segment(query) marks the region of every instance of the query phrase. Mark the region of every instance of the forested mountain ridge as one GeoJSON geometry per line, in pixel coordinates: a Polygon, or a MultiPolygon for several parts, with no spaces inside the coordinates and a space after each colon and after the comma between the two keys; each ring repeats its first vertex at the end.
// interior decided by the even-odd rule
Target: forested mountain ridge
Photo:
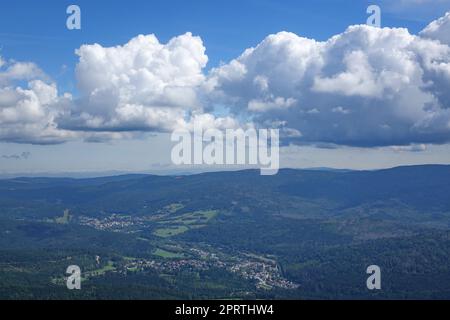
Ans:
{"type": "Polygon", "coordinates": [[[21,178],[0,180],[0,298],[11,298],[286,298],[450,298],[450,236],[450,166],[426,165],[373,171],[281,170],[277,176],[260,176],[257,170],[209,173],[186,176],[129,175],[86,179],[51,178],[21,178]],[[68,262],[79,264],[87,275],[81,292],[68,292],[64,284],[65,269],[68,262]],[[383,290],[371,293],[365,286],[365,268],[372,264],[380,265],[383,271],[383,290]],[[96,263],[95,256],[101,256],[100,264],[96,263]]]}

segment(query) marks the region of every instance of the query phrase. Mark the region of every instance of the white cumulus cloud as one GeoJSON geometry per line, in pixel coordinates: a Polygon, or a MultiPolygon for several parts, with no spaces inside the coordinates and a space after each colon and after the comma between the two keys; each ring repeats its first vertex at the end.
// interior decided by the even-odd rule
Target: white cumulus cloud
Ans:
{"type": "Polygon", "coordinates": [[[44,81],[39,78],[46,78],[45,74],[35,65],[31,63],[17,62],[10,62],[0,59],[0,141],[23,143],[50,144],[64,142],[68,138],[75,134],[59,129],[55,119],[60,113],[64,112],[64,108],[70,100],[70,96],[59,96],[56,88],[56,84],[44,81]],[[25,81],[26,85],[22,86],[16,83],[25,81]]]}
{"type": "Polygon", "coordinates": [[[215,100],[230,105],[233,113],[238,116],[246,115],[262,126],[272,124],[290,132],[295,130],[301,133],[293,142],[304,143],[332,143],[340,145],[365,146],[405,145],[416,143],[450,143],[450,47],[444,44],[411,34],[405,29],[385,28],[381,29],[362,25],[349,27],[346,31],[324,42],[320,42],[286,32],[270,35],[254,48],[247,49],[242,55],[228,64],[215,69],[210,73],[205,86],[215,100]]]}
{"type": "Polygon", "coordinates": [[[438,40],[445,44],[450,45],[450,12],[447,12],[445,16],[438,19],[429,24],[425,29],[420,32],[420,36],[428,38],[438,40]]]}
{"type": "Polygon", "coordinates": [[[417,36],[401,28],[376,28],[363,25],[350,27],[344,32],[324,41],[318,41],[287,32],[269,35],[256,47],[247,49],[237,58],[208,72],[204,71],[208,60],[205,47],[200,37],[187,33],[162,43],[153,35],[139,35],[123,45],[108,47],[97,44],[86,44],[77,49],[76,77],[79,94],[75,100],[70,94],[59,93],[56,85],[33,63],[0,59],[0,141],[35,143],[57,143],[77,138],[93,141],[124,138],[130,138],[143,132],[165,132],[181,128],[192,129],[194,121],[208,127],[224,128],[242,126],[279,127],[285,143],[310,144],[327,146],[342,145],[365,147],[382,146],[417,146],[450,142],[450,50],[448,33],[450,14],[442,18],[433,22],[417,36]],[[218,109],[221,116],[214,115],[218,109]]]}
{"type": "Polygon", "coordinates": [[[208,59],[201,39],[188,33],[172,39],[166,44],[161,44],[154,35],[138,36],[132,39],[123,46],[109,47],[104,47],[98,44],[90,45],[84,45],[76,51],[79,58],[79,62],[76,68],[76,74],[81,96],[80,100],[74,106],[69,117],[65,117],[61,122],[67,129],[87,131],[167,131],[184,124],[191,112],[202,110],[198,97],[198,88],[204,80],[202,69],[206,66],[208,59]]]}

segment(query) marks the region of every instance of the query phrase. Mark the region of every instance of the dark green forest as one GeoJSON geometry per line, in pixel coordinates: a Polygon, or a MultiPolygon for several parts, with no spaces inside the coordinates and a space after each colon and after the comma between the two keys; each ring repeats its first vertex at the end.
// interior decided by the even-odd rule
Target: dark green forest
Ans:
{"type": "Polygon", "coordinates": [[[277,176],[261,176],[254,170],[175,176],[129,175],[112,177],[84,179],[48,178],[21,178],[0,180],[0,299],[450,299],[450,166],[433,166],[429,165],[369,171],[281,170],[277,176]],[[376,264],[382,269],[382,290],[369,291],[366,286],[366,267],[376,264]],[[65,269],[70,265],[79,265],[82,271],[82,290],[67,290],[65,269]]]}

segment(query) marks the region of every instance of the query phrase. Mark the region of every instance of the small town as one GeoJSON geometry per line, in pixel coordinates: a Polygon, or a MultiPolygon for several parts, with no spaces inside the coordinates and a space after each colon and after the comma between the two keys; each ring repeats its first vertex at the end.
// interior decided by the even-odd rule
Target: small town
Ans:
{"type": "Polygon", "coordinates": [[[209,252],[197,248],[193,248],[189,250],[198,258],[165,260],[133,259],[128,262],[125,267],[127,271],[142,271],[149,268],[161,272],[179,272],[183,270],[198,271],[203,271],[212,268],[217,268],[225,270],[248,280],[254,281],[258,289],[262,289],[269,290],[273,288],[292,289],[296,289],[300,286],[282,277],[281,273],[275,261],[260,261],[256,258],[250,259],[247,255],[231,256],[227,256],[222,253],[218,254],[209,252]]]}
{"type": "Polygon", "coordinates": [[[145,226],[145,219],[138,217],[134,217],[116,214],[112,214],[104,218],[96,218],[84,216],[78,216],[78,224],[88,226],[98,230],[116,232],[131,233],[139,231],[139,229],[145,226]]]}
{"type": "MultiPolygon", "coordinates": [[[[151,269],[164,273],[174,273],[187,270],[190,271],[201,271],[208,270],[212,268],[218,268],[237,275],[247,280],[253,281],[258,289],[269,290],[273,288],[292,289],[296,289],[300,286],[288,280],[283,277],[276,261],[274,260],[247,254],[236,253],[228,254],[224,253],[225,250],[218,251],[209,247],[205,249],[187,247],[183,250],[186,254],[170,259],[157,260],[138,258],[129,259],[125,265],[125,269],[121,272],[133,272],[151,269]]],[[[78,216],[78,223],[98,230],[125,233],[133,233],[141,231],[148,226],[148,219],[141,217],[134,217],[117,214],[112,214],[103,218],[95,218],[84,216],[78,216]]]]}

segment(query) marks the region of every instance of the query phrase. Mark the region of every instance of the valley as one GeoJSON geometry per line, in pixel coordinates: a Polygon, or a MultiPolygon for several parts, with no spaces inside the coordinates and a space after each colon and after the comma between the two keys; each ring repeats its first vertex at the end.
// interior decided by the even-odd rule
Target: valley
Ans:
{"type": "Polygon", "coordinates": [[[179,177],[139,176],[125,176],[90,179],[20,178],[0,181],[0,298],[27,298],[48,299],[239,299],[418,298],[444,298],[450,296],[450,242],[450,166],[420,166],[369,172],[339,172],[283,170],[276,176],[262,177],[255,171],[213,173],[179,177]],[[383,271],[383,291],[371,292],[365,287],[366,267],[373,264],[380,265],[383,271]],[[68,265],[79,265],[82,271],[82,291],[69,291],[65,286],[65,271],[68,265]]]}

